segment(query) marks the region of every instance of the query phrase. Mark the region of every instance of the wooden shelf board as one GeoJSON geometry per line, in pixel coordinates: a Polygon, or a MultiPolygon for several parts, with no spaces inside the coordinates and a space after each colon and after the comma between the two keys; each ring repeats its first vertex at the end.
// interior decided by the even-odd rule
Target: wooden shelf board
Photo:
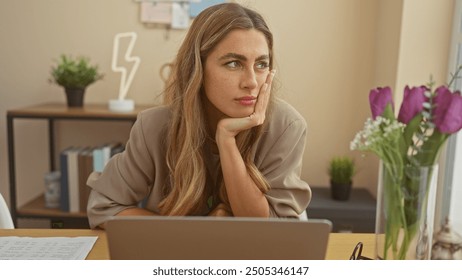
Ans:
{"type": "Polygon", "coordinates": [[[32,200],[21,207],[17,211],[17,215],[20,216],[35,217],[33,216],[40,217],[46,217],[67,218],[87,218],[86,212],[64,212],[57,208],[49,208],[45,207],[45,202],[44,195],[40,195],[40,196],[32,200]]]}
{"type": "Polygon", "coordinates": [[[64,104],[58,103],[46,103],[44,104],[36,105],[18,109],[8,110],[7,115],[13,117],[25,117],[48,118],[74,118],[78,119],[93,118],[101,118],[128,119],[126,120],[136,119],[137,113],[154,106],[144,105],[137,105],[133,111],[129,112],[114,112],[109,110],[107,104],[86,104],[82,107],[78,108],[72,108],[68,107],[64,104]]]}

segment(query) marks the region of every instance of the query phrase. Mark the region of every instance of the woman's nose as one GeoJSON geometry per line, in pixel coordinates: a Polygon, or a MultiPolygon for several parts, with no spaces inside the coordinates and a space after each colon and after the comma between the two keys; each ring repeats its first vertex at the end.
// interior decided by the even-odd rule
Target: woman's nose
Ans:
{"type": "Polygon", "coordinates": [[[253,89],[257,88],[258,85],[257,76],[254,69],[249,69],[245,71],[244,70],[241,81],[241,87],[247,89],[253,89]]]}

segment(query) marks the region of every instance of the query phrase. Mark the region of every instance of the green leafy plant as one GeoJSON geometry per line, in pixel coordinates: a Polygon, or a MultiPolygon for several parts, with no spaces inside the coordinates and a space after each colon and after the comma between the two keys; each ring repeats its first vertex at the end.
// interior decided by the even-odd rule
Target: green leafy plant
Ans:
{"type": "Polygon", "coordinates": [[[51,72],[51,76],[50,82],[54,83],[63,87],[67,89],[84,89],[91,84],[103,78],[103,74],[100,73],[97,65],[90,65],[89,59],[85,57],[78,57],[74,59],[71,56],[61,55],[60,59],[56,65],[52,67],[51,72]]]}
{"type": "Polygon", "coordinates": [[[329,177],[330,175],[331,182],[339,184],[352,184],[352,179],[356,172],[355,164],[354,160],[346,156],[338,156],[331,159],[329,163],[328,171],[329,177]]]}

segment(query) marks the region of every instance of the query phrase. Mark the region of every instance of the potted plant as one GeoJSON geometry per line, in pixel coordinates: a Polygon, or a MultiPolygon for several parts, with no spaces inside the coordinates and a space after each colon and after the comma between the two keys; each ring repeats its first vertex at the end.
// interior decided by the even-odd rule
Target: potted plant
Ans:
{"type": "Polygon", "coordinates": [[[89,59],[85,57],[80,57],[74,58],[65,55],[61,55],[60,60],[51,70],[51,82],[63,87],[65,91],[67,99],[67,103],[69,107],[82,107],[83,105],[84,94],[87,87],[91,84],[103,78],[103,74],[100,73],[97,65],[90,65],[89,59]]]}
{"type": "Polygon", "coordinates": [[[330,162],[329,161],[328,173],[330,177],[330,181],[332,198],[336,200],[348,200],[349,198],[353,182],[352,179],[356,172],[355,164],[353,159],[349,157],[345,156],[337,156],[332,158],[330,162]]]}

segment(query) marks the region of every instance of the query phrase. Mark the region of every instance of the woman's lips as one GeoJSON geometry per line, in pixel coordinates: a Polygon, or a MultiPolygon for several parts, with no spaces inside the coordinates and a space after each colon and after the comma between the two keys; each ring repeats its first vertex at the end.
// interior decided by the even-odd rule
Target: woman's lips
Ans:
{"type": "Polygon", "coordinates": [[[250,96],[244,96],[246,97],[242,97],[235,100],[237,100],[239,104],[246,106],[250,106],[255,104],[257,99],[256,97],[250,96]]]}

